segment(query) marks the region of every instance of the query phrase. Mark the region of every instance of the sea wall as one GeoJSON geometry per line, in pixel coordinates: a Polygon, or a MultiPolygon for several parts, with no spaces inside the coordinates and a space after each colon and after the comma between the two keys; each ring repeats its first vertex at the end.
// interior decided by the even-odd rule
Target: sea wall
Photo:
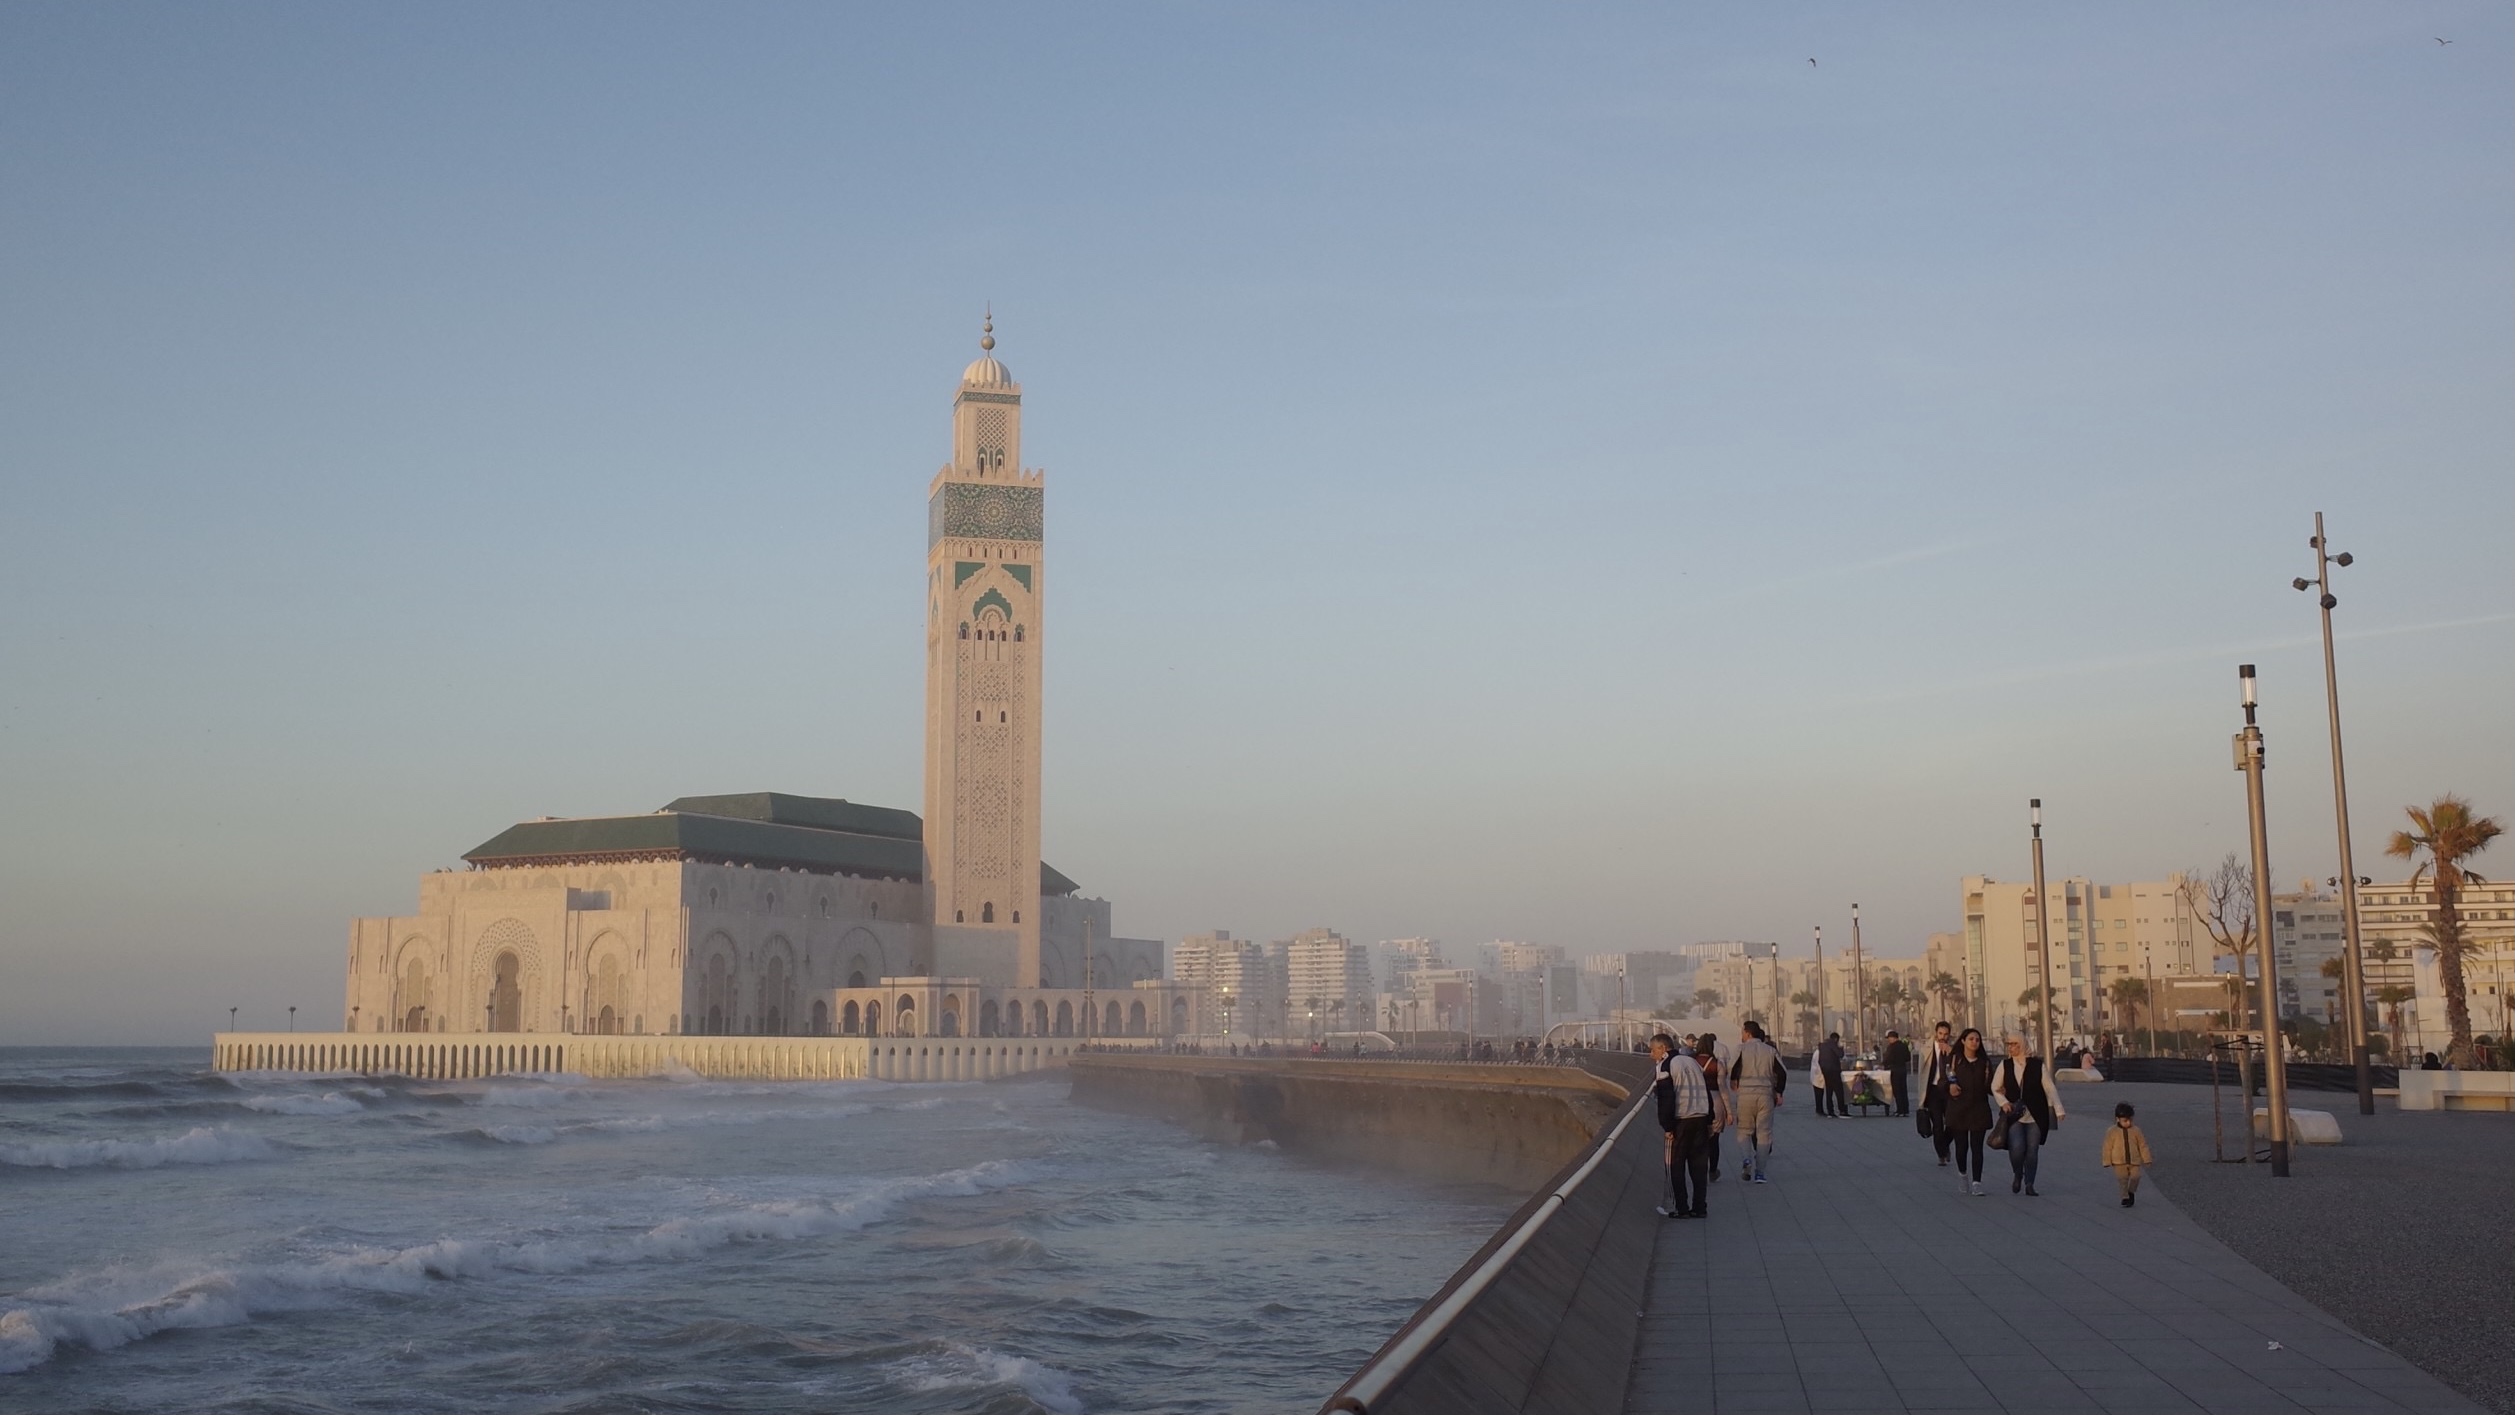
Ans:
{"type": "Polygon", "coordinates": [[[1571,1067],[1450,1065],[1437,1063],[1087,1054],[1069,1059],[1074,1099],[1085,1104],[1160,1116],[1220,1141],[1241,1144],[1269,1141],[1286,1150],[1337,1160],[1392,1166],[1435,1177],[1533,1189],[1583,1150],[1626,1097],[1627,1087],[1571,1067]]]}

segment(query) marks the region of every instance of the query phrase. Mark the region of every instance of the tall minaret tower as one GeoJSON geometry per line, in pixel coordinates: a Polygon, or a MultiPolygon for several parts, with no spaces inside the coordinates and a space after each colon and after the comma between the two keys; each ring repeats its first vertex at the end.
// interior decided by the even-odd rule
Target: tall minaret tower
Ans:
{"type": "Polygon", "coordinates": [[[953,460],[934,477],[929,500],[929,607],[924,821],[927,879],[936,927],[1002,930],[1011,943],[1015,977],[989,980],[1027,988],[1041,986],[1039,840],[1043,475],[1020,464],[1021,390],[994,355],[991,316],[980,341],[982,355],[965,369],[953,407],[953,460]]]}

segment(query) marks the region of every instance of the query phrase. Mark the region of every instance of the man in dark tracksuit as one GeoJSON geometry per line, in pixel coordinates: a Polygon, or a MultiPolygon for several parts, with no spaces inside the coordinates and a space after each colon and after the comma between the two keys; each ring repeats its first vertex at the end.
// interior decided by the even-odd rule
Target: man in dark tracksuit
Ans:
{"type": "Polygon", "coordinates": [[[1912,1066],[1912,1050],[1896,1031],[1891,1030],[1886,1034],[1887,1044],[1881,1053],[1881,1063],[1888,1073],[1894,1110],[1897,1116],[1910,1116],[1909,1074],[1912,1066]]]}
{"type": "Polygon", "coordinates": [[[1849,1115],[1848,1094],[1844,1076],[1844,1050],[1838,1033],[1830,1033],[1817,1049],[1816,1060],[1821,1075],[1822,1097],[1820,1112],[1839,1118],[1849,1115]]]}

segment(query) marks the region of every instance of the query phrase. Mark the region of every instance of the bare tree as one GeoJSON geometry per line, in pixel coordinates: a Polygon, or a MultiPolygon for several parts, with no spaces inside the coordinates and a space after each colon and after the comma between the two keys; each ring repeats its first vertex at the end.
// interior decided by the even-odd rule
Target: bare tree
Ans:
{"type": "Polygon", "coordinates": [[[2244,998],[2248,962],[2260,939],[2254,904],[2254,887],[2250,867],[2230,850],[2213,872],[2184,871],[2178,887],[2186,904],[2210,936],[2217,954],[2232,956],[2236,962],[2235,974],[2230,983],[2230,1006],[2227,1013],[2231,1027],[2242,1029],[2246,1014],[2244,998]]]}

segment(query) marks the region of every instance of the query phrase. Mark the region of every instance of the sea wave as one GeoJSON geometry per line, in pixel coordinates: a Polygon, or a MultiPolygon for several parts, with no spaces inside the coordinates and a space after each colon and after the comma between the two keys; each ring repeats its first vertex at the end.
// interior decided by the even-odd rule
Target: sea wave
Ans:
{"type": "Polygon", "coordinates": [[[889,1216],[902,1203],[921,1198],[970,1196],[1023,1183],[1031,1168],[1021,1161],[989,1161],[965,1168],[882,1181],[840,1198],[755,1203],[685,1215],[640,1230],[523,1240],[448,1239],[401,1249],[360,1248],[295,1262],[238,1265],[189,1274],[134,1296],[127,1273],[67,1280],[26,1291],[31,1304],[0,1312],[0,1375],[21,1371],[47,1361],[62,1344],[106,1351],[169,1330],[243,1325],[261,1314],[308,1306],[342,1291],[416,1295],[441,1282],[490,1280],[504,1276],[566,1274],[639,1263],[693,1259],[738,1243],[808,1240],[862,1229],[889,1216]]]}
{"type": "Polygon", "coordinates": [[[0,1144],[0,1165],[34,1168],[73,1169],[98,1167],[121,1168],[153,1168],[171,1164],[216,1164],[273,1158],[277,1151],[258,1135],[219,1127],[201,1126],[176,1137],[148,1140],[58,1140],[0,1144]]]}
{"type": "Polygon", "coordinates": [[[885,1374],[905,1389],[917,1392],[983,1391],[1014,1387],[1051,1415],[1080,1415],[1083,1409],[1069,1374],[1027,1357],[954,1342],[940,1343],[931,1351],[890,1363],[885,1374]]]}
{"type": "Polygon", "coordinates": [[[385,1093],[369,1088],[354,1088],[349,1092],[328,1092],[318,1095],[284,1093],[246,1096],[239,1104],[248,1110],[263,1113],[296,1116],[325,1116],[359,1113],[366,1108],[359,1093],[381,1099],[385,1093]]]}

